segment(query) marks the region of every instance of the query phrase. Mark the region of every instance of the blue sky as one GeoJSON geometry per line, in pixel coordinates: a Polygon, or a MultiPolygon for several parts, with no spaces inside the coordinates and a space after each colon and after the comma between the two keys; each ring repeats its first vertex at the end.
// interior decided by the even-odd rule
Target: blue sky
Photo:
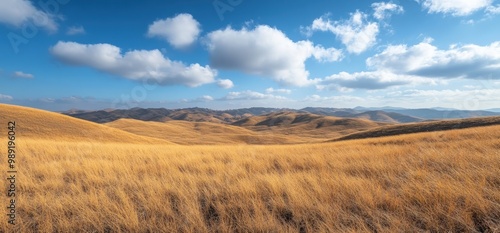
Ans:
{"type": "Polygon", "coordinates": [[[496,29],[500,20],[500,0],[411,0],[389,1],[349,1],[327,0],[316,1],[206,0],[139,1],[123,0],[43,0],[39,1],[17,0],[1,0],[0,8],[0,102],[58,111],[74,108],[90,110],[110,108],[155,107],[175,108],[202,107],[217,109],[230,109],[248,107],[274,107],[301,108],[309,106],[347,108],[359,106],[371,107],[390,106],[412,108],[441,107],[463,109],[479,109],[500,108],[500,30],[496,29]]]}

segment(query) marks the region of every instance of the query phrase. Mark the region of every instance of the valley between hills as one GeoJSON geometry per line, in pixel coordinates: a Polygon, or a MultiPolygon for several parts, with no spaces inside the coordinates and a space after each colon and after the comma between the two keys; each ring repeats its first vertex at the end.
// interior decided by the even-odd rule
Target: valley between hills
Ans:
{"type": "MultiPolygon", "coordinates": [[[[16,121],[16,163],[19,179],[17,190],[17,223],[14,228],[5,221],[0,222],[0,232],[35,232],[402,232],[497,232],[500,228],[500,117],[486,111],[464,112],[450,111],[439,114],[432,110],[412,110],[416,115],[406,115],[402,109],[392,112],[382,110],[328,109],[313,108],[298,110],[283,109],[273,110],[259,108],[222,111],[199,109],[168,110],[152,109],[106,110],[93,112],[75,111],[57,113],[19,106],[0,104],[0,123],[16,121]]],[[[1,146],[0,153],[7,154],[6,146],[1,146]]],[[[7,180],[3,179],[1,186],[8,187],[7,180]]],[[[8,135],[4,126],[0,135],[8,135]]]]}

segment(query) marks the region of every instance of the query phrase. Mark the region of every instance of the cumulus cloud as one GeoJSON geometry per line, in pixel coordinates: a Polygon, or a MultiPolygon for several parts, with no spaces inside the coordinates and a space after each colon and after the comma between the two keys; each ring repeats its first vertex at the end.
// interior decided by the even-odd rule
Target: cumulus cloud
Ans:
{"type": "Polygon", "coordinates": [[[453,90],[449,89],[439,90],[428,90],[408,89],[410,90],[405,90],[389,92],[384,98],[397,100],[409,103],[413,106],[420,104],[420,105],[424,104],[427,108],[429,105],[448,107],[459,109],[464,109],[471,110],[491,108],[491,106],[497,106],[500,101],[500,89],[493,89],[453,90]]]}
{"type": "Polygon", "coordinates": [[[365,102],[365,99],[357,96],[350,96],[346,95],[336,96],[323,97],[319,95],[313,94],[315,95],[307,96],[304,100],[304,101],[309,102],[317,102],[315,103],[321,102],[340,103],[346,103],[361,102],[361,103],[365,102]]]}
{"type": "Polygon", "coordinates": [[[367,65],[378,70],[384,70],[399,74],[416,75],[416,76],[432,78],[445,78],[449,79],[454,78],[483,79],[500,79],[500,42],[495,42],[486,46],[481,46],[473,44],[469,44],[460,46],[454,45],[447,50],[441,50],[429,43],[428,40],[413,46],[401,45],[393,45],[389,46],[382,52],[372,57],[367,59],[367,65]]]}
{"type": "Polygon", "coordinates": [[[194,19],[192,15],[184,13],[185,14],[180,14],[172,18],[168,18],[163,20],[158,20],[152,23],[149,27],[147,35],[150,37],[158,37],[164,39],[173,46],[177,48],[183,48],[188,46],[194,43],[197,39],[201,31],[200,27],[200,23],[194,19]]]}
{"type": "Polygon", "coordinates": [[[222,88],[227,89],[233,88],[234,86],[233,82],[231,80],[227,79],[218,79],[217,81],[217,85],[222,88]]]}
{"type": "Polygon", "coordinates": [[[287,99],[284,97],[271,94],[265,94],[253,91],[247,90],[248,91],[237,92],[233,92],[227,93],[229,94],[219,100],[259,100],[268,99],[283,100],[287,99]]]}
{"type": "Polygon", "coordinates": [[[356,54],[359,54],[365,51],[374,45],[376,41],[376,38],[379,32],[379,27],[377,23],[368,21],[367,14],[357,11],[352,13],[349,20],[339,21],[331,21],[328,17],[328,15],[323,16],[314,20],[312,25],[307,29],[311,31],[328,31],[336,35],[346,47],[348,52],[356,54]]]}
{"type": "Polygon", "coordinates": [[[291,94],[292,91],[288,89],[281,89],[267,88],[265,91],[265,93],[269,94],[276,93],[287,94],[291,94]]]}
{"type": "Polygon", "coordinates": [[[343,54],[341,50],[334,48],[323,48],[323,47],[319,45],[312,48],[312,55],[317,61],[324,62],[332,62],[339,61],[343,58],[343,54]]]}
{"type": "Polygon", "coordinates": [[[320,46],[315,46],[309,41],[301,41],[295,42],[291,40],[282,32],[276,28],[272,28],[266,25],[261,25],[251,30],[244,28],[240,30],[235,30],[229,27],[223,30],[214,31],[208,34],[206,42],[208,50],[210,54],[211,64],[216,68],[238,70],[251,74],[269,77],[282,85],[303,86],[312,84],[316,81],[309,79],[309,73],[305,67],[305,61],[311,57],[313,57],[319,61],[338,61],[342,59],[342,51],[332,48],[326,49],[320,46]]]}
{"type": "Polygon", "coordinates": [[[33,5],[31,1],[27,0],[2,0],[0,3],[0,23],[3,23],[19,27],[26,23],[32,23],[36,26],[43,28],[50,32],[54,32],[58,30],[58,26],[54,19],[56,18],[54,15],[48,14],[38,9],[33,5]]]}
{"type": "Polygon", "coordinates": [[[13,99],[13,97],[8,95],[0,94],[0,101],[12,101],[13,99]]]}
{"type": "Polygon", "coordinates": [[[201,97],[201,100],[206,101],[212,101],[215,99],[213,97],[208,95],[205,95],[201,97]]]}
{"type": "Polygon", "coordinates": [[[385,71],[369,71],[367,72],[358,72],[352,73],[342,72],[329,76],[322,80],[319,84],[320,89],[325,89],[334,90],[345,91],[347,90],[342,88],[357,89],[365,89],[369,90],[384,89],[392,86],[396,86],[412,84],[425,83],[433,83],[433,81],[429,79],[424,79],[417,77],[406,75],[396,74],[391,72],[385,71]]]}
{"type": "Polygon", "coordinates": [[[464,16],[469,15],[479,10],[480,10],[492,5],[493,0],[416,0],[426,9],[427,9],[429,13],[441,13],[450,14],[454,16],[464,16]]]}
{"type": "Polygon", "coordinates": [[[383,20],[391,16],[393,13],[398,14],[403,13],[404,11],[403,7],[399,5],[389,2],[390,3],[380,2],[376,2],[378,3],[374,3],[371,5],[374,11],[373,15],[374,17],[375,18],[379,20],[383,20]]]}
{"type": "Polygon", "coordinates": [[[30,79],[34,78],[34,75],[27,73],[25,73],[21,71],[17,71],[13,73],[13,77],[18,78],[23,78],[30,79]]]}
{"type": "Polygon", "coordinates": [[[79,27],[73,26],[68,28],[66,34],[69,35],[81,35],[86,33],[86,32],[83,26],[77,26],[79,27]]]}
{"type": "Polygon", "coordinates": [[[499,4],[495,6],[491,6],[493,5],[487,7],[486,10],[487,13],[491,15],[498,14],[500,14],[500,4],[499,4]]]}
{"type": "Polygon", "coordinates": [[[195,87],[205,84],[214,82],[217,71],[207,66],[203,66],[197,64],[186,65],[178,61],[173,61],[166,57],[158,50],[134,50],[122,53],[120,48],[109,44],[81,44],[73,42],[59,42],[50,49],[51,54],[60,61],[67,64],[77,66],[86,66],[100,71],[134,80],[142,80],[155,81],[161,85],[169,85],[180,84],[191,87],[195,87]]]}

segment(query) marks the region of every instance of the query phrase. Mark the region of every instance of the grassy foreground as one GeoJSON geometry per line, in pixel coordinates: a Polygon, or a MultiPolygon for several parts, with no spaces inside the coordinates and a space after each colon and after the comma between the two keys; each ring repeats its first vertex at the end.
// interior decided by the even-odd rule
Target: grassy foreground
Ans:
{"type": "MultiPolygon", "coordinates": [[[[18,224],[13,228],[4,221],[0,221],[0,232],[209,232],[402,232],[496,232],[500,231],[500,125],[468,129],[318,144],[285,146],[233,145],[198,146],[133,144],[46,140],[34,138],[18,138],[18,224]]],[[[1,187],[6,187],[6,180],[2,179],[1,187]]]]}

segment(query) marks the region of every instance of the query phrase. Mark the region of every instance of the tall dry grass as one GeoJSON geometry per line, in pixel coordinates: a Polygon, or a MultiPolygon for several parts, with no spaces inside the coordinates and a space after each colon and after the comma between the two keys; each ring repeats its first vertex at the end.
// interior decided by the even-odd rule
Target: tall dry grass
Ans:
{"type": "MultiPolygon", "coordinates": [[[[148,145],[68,141],[54,141],[18,137],[18,168],[18,224],[12,229],[5,220],[0,222],[0,232],[210,232],[458,232],[499,232],[500,226],[500,125],[471,129],[309,145],[279,146],[238,145],[214,146],[148,145]]],[[[2,187],[6,187],[6,180],[2,178],[2,187]]]]}

